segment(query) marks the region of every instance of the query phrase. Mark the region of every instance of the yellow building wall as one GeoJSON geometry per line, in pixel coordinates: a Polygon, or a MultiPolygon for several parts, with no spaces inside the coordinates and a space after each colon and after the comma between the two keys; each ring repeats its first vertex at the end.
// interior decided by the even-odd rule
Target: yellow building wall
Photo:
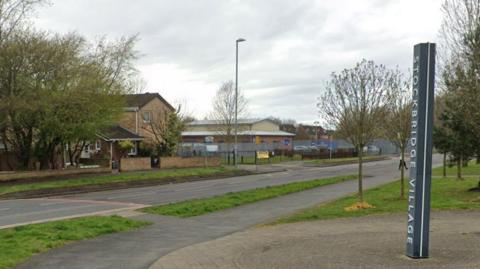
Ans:
{"type": "Polygon", "coordinates": [[[272,122],[268,121],[261,121],[252,125],[251,130],[256,131],[279,131],[280,129],[278,125],[272,122]]]}
{"type": "MultiPolygon", "coordinates": [[[[254,131],[278,131],[280,130],[279,126],[269,121],[261,121],[254,124],[243,124],[238,126],[239,131],[251,130],[254,131]]],[[[188,126],[187,127],[187,131],[196,131],[200,132],[209,131],[218,131],[223,129],[225,128],[222,128],[217,125],[201,125],[195,126],[197,125],[191,126],[192,125],[188,126]]]]}
{"type": "MultiPolygon", "coordinates": [[[[221,126],[222,125],[200,125],[196,126],[187,126],[186,130],[189,131],[206,132],[204,131],[215,132],[225,131],[226,128],[221,126]]],[[[251,125],[243,124],[238,126],[238,130],[240,131],[251,130],[251,125]]],[[[232,129],[234,128],[232,123],[232,129]]]]}
{"type": "Polygon", "coordinates": [[[211,129],[206,126],[187,126],[187,131],[212,131],[211,129]]]}

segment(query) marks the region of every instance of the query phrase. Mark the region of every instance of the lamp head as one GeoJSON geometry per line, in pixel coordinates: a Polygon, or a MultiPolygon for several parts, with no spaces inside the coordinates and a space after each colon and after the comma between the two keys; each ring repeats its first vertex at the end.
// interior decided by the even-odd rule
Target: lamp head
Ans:
{"type": "Polygon", "coordinates": [[[237,43],[246,41],[246,40],[242,38],[238,38],[236,41],[237,43]]]}

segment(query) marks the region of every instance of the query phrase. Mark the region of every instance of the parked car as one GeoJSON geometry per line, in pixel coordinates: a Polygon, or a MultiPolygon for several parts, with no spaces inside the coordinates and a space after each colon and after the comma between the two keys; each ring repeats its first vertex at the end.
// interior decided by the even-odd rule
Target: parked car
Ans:
{"type": "Polygon", "coordinates": [[[365,153],[378,154],[379,154],[380,150],[380,148],[377,148],[379,147],[372,145],[368,145],[370,146],[365,146],[363,150],[365,153]]]}
{"type": "Polygon", "coordinates": [[[310,149],[306,146],[295,146],[294,149],[294,151],[307,151],[310,149]]]}
{"type": "Polygon", "coordinates": [[[308,146],[308,149],[314,151],[316,151],[320,149],[320,147],[316,146],[308,146]]]}

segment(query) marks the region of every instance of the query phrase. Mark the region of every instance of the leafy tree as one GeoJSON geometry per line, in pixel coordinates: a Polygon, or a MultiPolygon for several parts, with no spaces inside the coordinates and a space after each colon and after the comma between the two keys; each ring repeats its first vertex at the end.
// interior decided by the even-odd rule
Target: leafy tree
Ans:
{"type": "Polygon", "coordinates": [[[1,101],[0,110],[4,112],[1,119],[2,139],[10,144],[23,168],[31,167],[32,160],[38,160],[44,168],[55,168],[56,158],[64,147],[68,148],[70,162],[74,164],[72,150],[79,154],[85,144],[84,140],[93,140],[98,130],[114,122],[121,113],[124,101],[121,95],[128,91],[128,79],[132,73],[130,64],[132,60],[131,47],[135,39],[130,39],[121,44],[111,45],[101,45],[102,49],[94,49],[82,37],[72,34],[64,36],[56,35],[52,36],[44,32],[18,31],[0,45],[0,95],[1,101]]]}
{"type": "Polygon", "coordinates": [[[127,155],[130,150],[132,150],[135,146],[134,142],[133,142],[129,140],[122,140],[124,141],[119,141],[118,144],[123,156],[127,155]]]}
{"type": "Polygon", "coordinates": [[[164,140],[164,152],[167,156],[171,156],[175,154],[177,150],[178,146],[181,142],[182,137],[181,136],[181,132],[185,129],[185,125],[178,113],[174,112],[168,115],[167,128],[164,140]]]}
{"type": "Polygon", "coordinates": [[[471,110],[466,103],[465,97],[470,95],[464,83],[469,79],[464,76],[462,68],[457,68],[454,76],[449,72],[445,72],[443,76],[446,89],[446,93],[444,97],[444,107],[439,119],[439,123],[436,132],[437,145],[441,148],[448,151],[452,157],[453,161],[457,162],[457,178],[462,179],[462,167],[477,151],[478,132],[476,133],[472,122],[468,118],[471,110]]]}
{"type": "Polygon", "coordinates": [[[45,33],[17,32],[2,44],[0,48],[0,97],[2,101],[2,109],[5,113],[5,128],[4,139],[8,141],[13,147],[21,164],[26,168],[30,163],[30,159],[35,149],[35,142],[38,134],[37,129],[48,104],[47,99],[50,94],[49,90],[57,86],[53,79],[58,74],[63,73],[62,67],[58,66],[57,72],[53,72],[54,63],[62,56],[58,53],[62,44],[58,42],[49,42],[45,33]]]}
{"type": "Polygon", "coordinates": [[[179,145],[181,141],[181,133],[185,128],[185,123],[182,119],[180,112],[181,108],[179,107],[176,111],[168,113],[162,115],[158,115],[157,120],[150,122],[150,129],[152,132],[154,140],[155,153],[160,156],[171,156],[175,154],[179,145]]]}
{"type": "Polygon", "coordinates": [[[442,124],[442,116],[445,110],[445,101],[446,93],[441,93],[436,96],[435,101],[435,109],[433,133],[433,144],[437,151],[443,154],[443,177],[447,176],[446,172],[447,162],[447,156],[451,147],[450,142],[451,144],[450,134],[448,128],[442,124]]]}
{"type": "Polygon", "coordinates": [[[480,152],[478,142],[480,131],[480,92],[480,0],[445,0],[442,6],[444,17],[441,30],[441,44],[443,48],[441,58],[443,62],[442,71],[442,79],[444,83],[445,97],[445,109],[440,116],[440,131],[437,136],[437,141],[444,142],[440,145],[447,149],[452,158],[457,164],[457,177],[462,178],[462,164],[467,164],[469,159],[480,152]],[[449,143],[444,141],[449,139],[449,143]]]}

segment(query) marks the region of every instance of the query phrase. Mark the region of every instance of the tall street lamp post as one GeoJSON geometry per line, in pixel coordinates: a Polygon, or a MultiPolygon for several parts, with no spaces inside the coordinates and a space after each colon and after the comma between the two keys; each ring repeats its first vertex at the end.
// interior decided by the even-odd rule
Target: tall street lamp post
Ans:
{"type": "Polygon", "coordinates": [[[332,146],[333,142],[333,133],[330,133],[329,138],[330,142],[329,140],[330,143],[329,144],[330,149],[329,152],[329,159],[332,159],[332,155],[333,145],[332,146]]]}
{"type": "Polygon", "coordinates": [[[246,40],[242,38],[238,38],[236,41],[236,67],[235,71],[236,75],[235,84],[235,108],[234,137],[234,163],[237,168],[238,164],[237,157],[238,155],[238,143],[237,145],[238,139],[238,117],[237,119],[238,113],[238,46],[240,42],[242,42],[246,41],[246,40]]]}
{"type": "Polygon", "coordinates": [[[319,121],[315,121],[314,123],[315,129],[315,138],[317,144],[318,142],[318,130],[320,123],[319,121]]]}

